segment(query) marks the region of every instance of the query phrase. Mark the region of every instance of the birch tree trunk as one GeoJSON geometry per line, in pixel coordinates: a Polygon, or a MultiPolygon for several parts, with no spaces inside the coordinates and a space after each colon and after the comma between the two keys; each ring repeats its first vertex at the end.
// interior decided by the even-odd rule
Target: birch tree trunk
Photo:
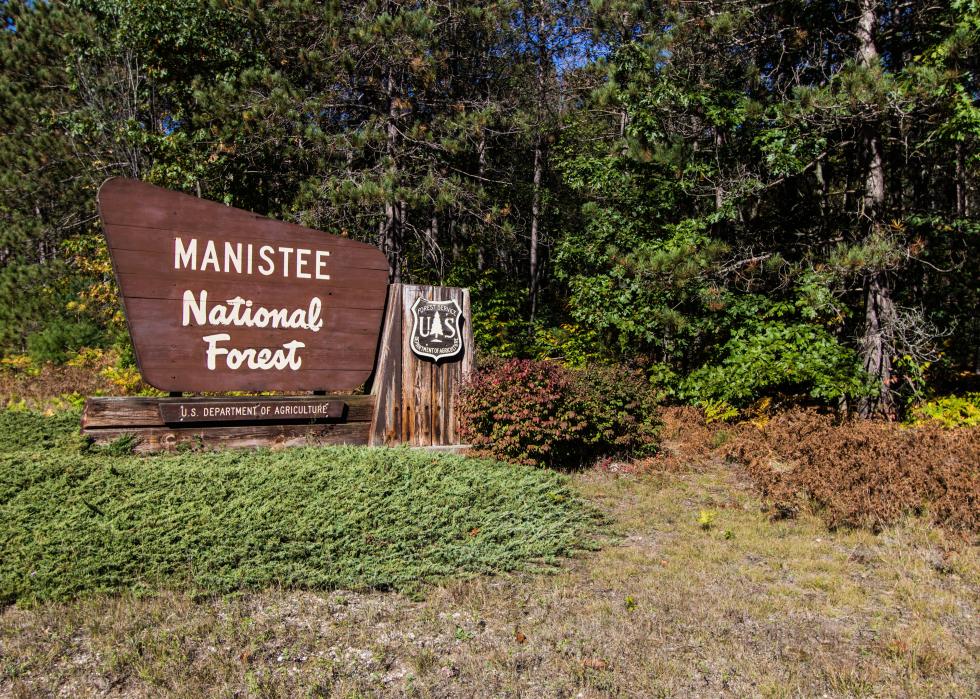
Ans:
{"type": "Polygon", "coordinates": [[[539,244],[539,222],[541,211],[541,182],[543,170],[543,151],[542,138],[539,133],[535,143],[533,173],[533,186],[530,235],[530,290],[531,318],[532,324],[536,314],[539,266],[538,252],[539,244]]]}

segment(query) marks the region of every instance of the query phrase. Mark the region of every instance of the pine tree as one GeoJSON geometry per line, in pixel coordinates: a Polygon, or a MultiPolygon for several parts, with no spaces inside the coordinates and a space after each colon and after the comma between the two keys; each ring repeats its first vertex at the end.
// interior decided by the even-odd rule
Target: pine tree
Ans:
{"type": "Polygon", "coordinates": [[[436,311],[433,318],[430,333],[431,336],[441,338],[444,333],[442,323],[439,312],[436,311]]]}

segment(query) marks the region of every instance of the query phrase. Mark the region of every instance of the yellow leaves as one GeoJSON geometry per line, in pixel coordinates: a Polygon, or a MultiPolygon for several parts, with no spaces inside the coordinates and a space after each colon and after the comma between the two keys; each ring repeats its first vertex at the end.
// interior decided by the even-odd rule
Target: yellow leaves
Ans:
{"type": "Polygon", "coordinates": [[[65,363],[69,366],[82,368],[95,367],[104,362],[106,355],[106,351],[98,348],[82,348],[72,357],[65,363]]]}
{"type": "Polygon", "coordinates": [[[0,370],[19,372],[26,372],[32,368],[33,364],[31,357],[25,354],[20,355],[13,354],[0,358],[0,370]]]}
{"type": "Polygon", "coordinates": [[[749,422],[762,430],[768,423],[773,401],[771,397],[767,396],[756,401],[746,409],[746,413],[749,417],[749,422]]]}
{"type": "Polygon", "coordinates": [[[137,393],[142,386],[142,381],[138,369],[131,367],[123,368],[111,366],[105,369],[101,372],[102,376],[108,380],[119,393],[126,395],[137,393]]]}
{"type": "Polygon", "coordinates": [[[711,529],[717,517],[717,511],[702,509],[699,513],[697,521],[702,530],[707,531],[711,529]]]}

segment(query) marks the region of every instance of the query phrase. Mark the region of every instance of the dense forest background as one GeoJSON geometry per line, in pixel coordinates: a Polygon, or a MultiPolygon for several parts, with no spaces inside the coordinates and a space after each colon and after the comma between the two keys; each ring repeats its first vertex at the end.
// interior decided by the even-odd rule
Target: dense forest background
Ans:
{"type": "Polygon", "coordinates": [[[724,413],[768,397],[821,403],[868,415],[898,416],[924,397],[963,390],[980,370],[978,173],[980,169],[980,1],[854,0],[476,1],[368,2],[135,0],[3,1],[0,37],[0,354],[28,353],[39,360],[63,361],[80,348],[128,344],[95,208],[96,189],[106,177],[124,175],[379,245],[389,259],[392,280],[471,286],[477,339],[485,353],[560,359],[572,365],[620,362],[640,367],[669,397],[724,413]]]}

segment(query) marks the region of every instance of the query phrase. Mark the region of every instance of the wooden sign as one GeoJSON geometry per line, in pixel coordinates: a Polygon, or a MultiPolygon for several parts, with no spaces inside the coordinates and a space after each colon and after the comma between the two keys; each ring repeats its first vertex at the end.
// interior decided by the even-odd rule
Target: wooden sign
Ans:
{"type": "Polygon", "coordinates": [[[306,420],[339,419],[344,416],[346,405],[344,401],[327,399],[307,398],[284,398],[278,397],[269,399],[243,399],[212,401],[193,400],[162,403],[159,408],[164,424],[176,424],[252,422],[306,420]]]}
{"type": "Polygon", "coordinates": [[[372,246],[132,180],[111,178],[101,186],[98,197],[99,209],[141,374],[146,382],[160,390],[175,392],[293,390],[350,390],[364,383],[373,372],[387,289],[388,265],[385,256],[372,246]]]}

